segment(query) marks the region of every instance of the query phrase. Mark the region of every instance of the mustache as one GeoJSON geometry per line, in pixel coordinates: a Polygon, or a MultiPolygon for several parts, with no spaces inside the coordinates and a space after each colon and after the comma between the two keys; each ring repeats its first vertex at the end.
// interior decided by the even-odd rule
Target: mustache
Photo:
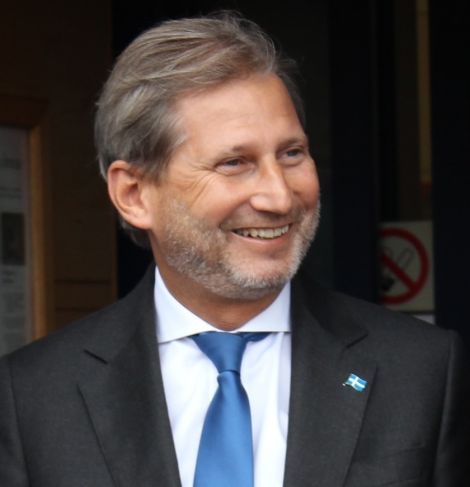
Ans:
{"type": "Polygon", "coordinates": [[[247,211],[242,214],[235,215],[226,220],[221,226],[222,229],[253,228],[274,227],[278,227],[294,223],[300,222],[308,211],[302,208],[293,208],[288,214],[282,215],[273,212],[247,211]]]}

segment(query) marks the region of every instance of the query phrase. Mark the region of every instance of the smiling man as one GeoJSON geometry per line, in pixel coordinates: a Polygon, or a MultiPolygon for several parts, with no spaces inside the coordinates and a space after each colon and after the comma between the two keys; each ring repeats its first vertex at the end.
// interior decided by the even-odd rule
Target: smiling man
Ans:
{"type": "Polygon", "coordinates": [[[177,129],[183,140],[170,157],[168,165],[156,182],[154,178],[144,179],[131,163],[121,160],[112,162],[108,170],[108,183],[111,198],[124,219],[135,227],[146,231],[162,278],[171,293],[179,302],[216,327],[224,329],[236,329],[266,308],[277,296],[284,285],[293,277],[312,239],[318,223],[319,188],[314,162],[309,153],[308,141],[286,87],[276,74],[261,71],[228,81],[209,90],[184,95],[173,105],[178,118],[177,129]]]}
{"type": "Polygon", "coordinates": [[[290,72],[293,63],[279,54],[268,37],[256,25],[235,15],[226,15],[169,21],[140,35],[120,56],[98,102],[96,134],[101,170],[124,228],[137,243],[151,248],[156,263],[130,295],[114,305],[0,360],[0,485],[8,487],[380,487],[462,487],[470,484],[468,469],[468,381],[460,341],[452,333],[311,285],[307,292],[295,274],[315,234],[319,219],[319,183],[304,128],[302,106],[290,72]]]}

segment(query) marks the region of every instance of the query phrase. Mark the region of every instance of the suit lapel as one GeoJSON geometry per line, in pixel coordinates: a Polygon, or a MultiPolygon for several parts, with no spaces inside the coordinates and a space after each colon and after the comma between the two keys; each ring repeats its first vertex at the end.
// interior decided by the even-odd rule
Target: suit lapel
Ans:
{"type": "Polygon", "coordinates": [[[79,382],[79,388],[85,402],[88,413],[110,472],[117,486],[137,485],[144,487],[151,486],[180,487],[176,457],[164,394],[156,343],[153,306],[152,279],[146,276],[142,285],[114,311],[112,316],[107,316],[102,326],[97,325],[97,332],[83,356],[84,372],[79,382]]]}
{"type": "MultiPolygon", "coordinates": [[[[289,426],[285,479],[284,487],[305,487],[313,484],[317,487],[343,486],[359,434],[375,371],[375,363],[359,352],[356,345],[364,339],[366,332],[359,327],[345,321],[348,317],[342,317],[338,310],[325,310],[328,305],[327,298],[319,295],[314,299],[311,308],[316,310],[314,317],[304,304],[304,300],[299,295],[300,291],[294,288],[293,318],[292,370],[289,426]],[[352,372],[368,382],[366,389],[361,393],[351,387],[343,385],[352,372]],[[337,323],[329,323],[332,318],[337,323]]],[[[309,304],[313,300],[309,294],[309,304]]]]}

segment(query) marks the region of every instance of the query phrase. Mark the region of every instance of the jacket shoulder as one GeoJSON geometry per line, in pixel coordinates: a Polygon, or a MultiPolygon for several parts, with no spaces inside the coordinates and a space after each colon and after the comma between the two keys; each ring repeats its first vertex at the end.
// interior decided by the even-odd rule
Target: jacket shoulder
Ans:
{"type": "Polygon", "coordinates": [[[91,345],[103,343],[123,343],[131,337],[143,317],[149,314],[153,307],[153,274],[149,271],[135,289],[122,299],[100,310],[64,326],[60,329],[21,348],[1,358],[0,364],[4,361],[10,362],[12,368],[19,370],[24,369],[29,373],[37,369],[46,370],[49,363],[52,367],[65,366],[74,362],[78,354],[91,345]]]}
{"type": "Polygon", "coordinates": [[[322,327],[346,344],[352,336],[367,337],[362,346],[376,351],[377,355],[385,356],[393,354],[397,356],[422,357],[427,355],[431,361],[433,357],[447,355],[454,346],[465,353],[465,348],[455,331],[447,329],[422,321],[411,315],[387,309],[383,306],[333,291],[311,283],[306,286],[304,282],[300,286],[303,301],[309,312],[322,327]]]}

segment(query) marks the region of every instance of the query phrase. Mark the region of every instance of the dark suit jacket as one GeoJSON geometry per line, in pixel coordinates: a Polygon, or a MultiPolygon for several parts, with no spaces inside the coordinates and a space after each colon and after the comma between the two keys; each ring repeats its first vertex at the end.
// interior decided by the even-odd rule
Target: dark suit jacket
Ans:
{"type": "MultiPolygon", "coordinates": [[[[306,299],[296,284],[293,290],[293,342],[291,399],[285,481],[284,487],[470,487],[468,471],[468,403],[464,403],[469,378],[463,371],[460,345],[454,334],[357,300],[318,289],[310,291],[306,299]],[[352,372],[369,382],[363,393],[342,385],[352,372]]],[[[152,272],[148,274],[136,289],[122,301],[0,360],[0,487],[178,487],[180,482],[161,378],[154,326],[152,272]]]]}

